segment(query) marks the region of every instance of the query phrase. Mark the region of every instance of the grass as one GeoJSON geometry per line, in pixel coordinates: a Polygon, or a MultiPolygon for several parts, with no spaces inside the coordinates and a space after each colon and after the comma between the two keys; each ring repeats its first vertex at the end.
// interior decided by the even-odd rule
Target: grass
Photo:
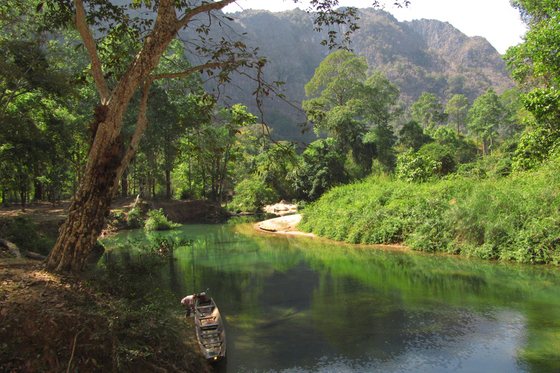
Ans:
{"type": "Polygon", "coordinates": [[[337,188],[324,195],[320,200],[308,207],[298,228],[305,231],[336,240],[365,244],[388,244],[401,243],[415,250],[448,252],[488,259],[510,260],[527,263],[560,263],[560,159],[554,159],[535,172],[514,174],[505,178],[480,180],[475,178],[458,177],[426,183],[409,183],[387,177],[373,177],[362,182],[337,188]]]}
{"type": "Polygon", "coordinates": [[[176,223],[169,221],[163,212],[163,208],[158,210],[152,210],[147,213],[148,218],[145,223],[144,229],[148,231],[153,231],[170,230],[178,227],[181,225],[176,223]]]}

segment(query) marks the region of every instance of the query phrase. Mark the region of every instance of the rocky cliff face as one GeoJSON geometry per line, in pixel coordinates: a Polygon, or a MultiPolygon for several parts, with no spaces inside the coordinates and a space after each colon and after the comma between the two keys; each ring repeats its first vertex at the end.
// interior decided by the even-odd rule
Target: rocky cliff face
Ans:
{"type": "Polygon", "coordinates": [[[499,77],[507,77],[507,74],[502,74],[506,66],[500,55],[496,50],[485,38],[477,36],[473,37],[469,37],[464,34],[447,22],[443,22],[434,20],[420,19],[422,20],[414,20],[406,23],[423,38],[429,48],[436,51],[454,66],[462,66],[466,68],[486,68],[499,77]]]}
{"type": "Polygon", "coordinates": [[[399,22],[388,13],[371,9],[361,11],[361,29],[355,33],[355,53],[366,56],[370,65],[382,70],[401,89],[402,99],[408,105],[413,104],[424,91],[436,94],[442,102],[446,102],[455,94],[463,94],[472,100],[485,93],[486,89],[491,86],[500,93],[514,87],[505,64],[500,55],[487,40],[481,37],[469,37],[448,23],[434,20],[416,20],[409,22],[399,22]]]}

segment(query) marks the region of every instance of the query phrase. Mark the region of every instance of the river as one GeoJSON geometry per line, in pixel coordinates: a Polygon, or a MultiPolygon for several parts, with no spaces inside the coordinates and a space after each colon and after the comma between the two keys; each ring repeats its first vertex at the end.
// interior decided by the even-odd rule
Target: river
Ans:
{"type": "MultiPolygon", "coordinates": [[[[194,245],[174,250],[175,260],[162,270],[178,302],[183,296],[208,289],[208,294],[215,299],[226,322],[228,350],[227,373],[250,372],[430,372],[560,372],[560,269],[549,266],[533,266],[370,246],[349,245],[318,238],[294,236],[276,236],[255,231],[247,224],[235,225],[186,225],[178,229],[160,234],[192,239],[194,245]]],[[[102,240],[107,247],[113,247],[129,238],[144,237],[145,233],[140,230],[127,232],[102,240]]]]}

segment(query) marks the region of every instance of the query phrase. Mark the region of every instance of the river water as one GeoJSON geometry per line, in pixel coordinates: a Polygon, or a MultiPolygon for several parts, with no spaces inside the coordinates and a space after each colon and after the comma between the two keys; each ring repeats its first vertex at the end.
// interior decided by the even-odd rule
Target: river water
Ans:
{"type": "MultiPolygon", "coordinates": [[[[189,225],[161,234],[194,240],[193,246],[179,248],[174,253],[175,260],[162,272],[178,302],[183,296],[208,289],[208,294],[215,299],[226,322],[228,350],[227,366],[221,368],[221,372],[424,372],[428,373],[447,372],[560,372],[560,270],[556,267],[523,265],[368,246],[347,245],[323,239],[298,236],[277,236],[256,232],[250,225],[189,225]]],[[[103,241],[110,248],[129,238],[145,236],[141,230],[121,233],[103,241]]]]}

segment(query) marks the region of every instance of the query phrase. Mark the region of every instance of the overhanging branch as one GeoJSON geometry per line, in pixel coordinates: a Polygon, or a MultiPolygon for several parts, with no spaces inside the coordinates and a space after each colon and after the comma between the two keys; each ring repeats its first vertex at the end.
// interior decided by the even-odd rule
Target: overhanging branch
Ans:
{"type": "Polygon", "coordinates": [[[117,170],[117,175],[115,183],[113,187],[113,196],[119,188],[119,182],[126,168],[132,159],[138,148],[141,139],[149,124],[147,116],[147,110],[149,94],[149,90],[154,79],[150,76],[146,81],[142,88],[141,98],[138,113],[138,118],[136,128],[129,145],[125,153],[117,170]]]}
{"type": "Polygon", "coordinates": [[[190,20],[196,15],[214,10],[220,10],[230,4],[234,3],[237,0],[223,0],[221,1],[205,3],[189,11],[179,20],[178,25],[178,29],[185,27],[190,20]]]}
{"type": "Polygon", "coordinates": [[[234,61],[216,62],[208,63],[194,67],[190,69],[177,73],[173,73],[155,74],[150,76],[150,80],[170,79],[181,78],[185,78],[194,73],[198,71],[201,71],[209,69],[215,69],[233,65],[239,65],[247,62],[247,60],[232,60],[234,61]]]}

